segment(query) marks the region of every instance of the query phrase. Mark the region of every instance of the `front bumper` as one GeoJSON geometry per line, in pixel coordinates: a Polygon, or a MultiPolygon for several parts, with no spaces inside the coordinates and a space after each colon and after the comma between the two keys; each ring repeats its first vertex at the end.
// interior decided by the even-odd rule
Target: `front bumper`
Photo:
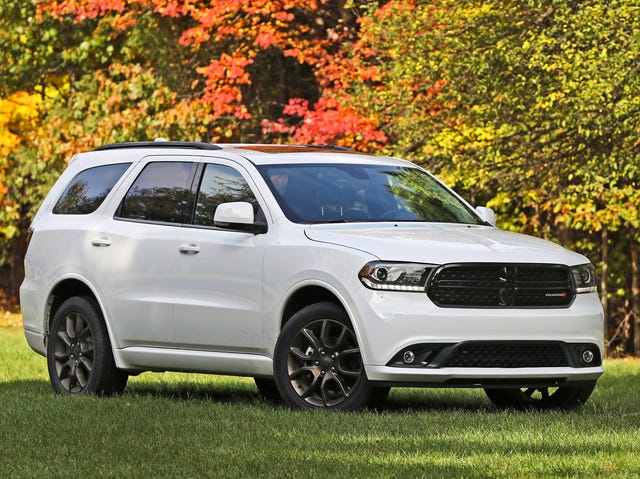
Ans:
{"type": "Polygon", "coordinates": [[[577,368],[522,368],[507,370],[500,368],[467,368],[463,370],[455,368],[447,368],[425,371],[413,369],[401,369],[391,367],[365,365],[368,380],[388,386],[436,387],[559,387],[577,385],[581,383],[595,381],[605,371],[600,367],[575,369],[577,368]]]}
{"type": "Polygon", "coordinates": [[[390,385],[490,387],[561,386],[596,380],[603,372],[601,359],[604,351],[603,334],[603,314],[597,293],[579,294],[571,307],[552,309],[498,309],[438,308],[423,294],[365,291],[358,300],[357,310],[364,313],[359,319],[357,326],[365,368],[369,380],[390,385]],[[482,356],[474,360],[467,360],[467,344],[487,352],[496,351],[495,355],[482,356]],[[403,353],[410,350],[416,354],[416,361],[409,364],[402,362],[403,353]],[[581,356],[588,349],[594,356],[588,361],[582,361],[581,356]]]}

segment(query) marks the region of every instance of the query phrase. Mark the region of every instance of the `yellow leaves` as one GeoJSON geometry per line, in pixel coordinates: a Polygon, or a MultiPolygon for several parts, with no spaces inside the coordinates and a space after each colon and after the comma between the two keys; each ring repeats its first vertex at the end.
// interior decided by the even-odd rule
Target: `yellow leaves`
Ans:
{"type": "Polygon", "coordinates": [[[480,127],[470,127],[466,125],[459,125],[455,128],[448,128],[444,129],[436,135],[434,135],[434,143],[440,148],[444,150],[467,151],[476,149],[493,141],[501,134],[493,125],[488,125],[480,127]]]}
{"type": "Polygon", "coordinates": [[[42,101],[40,95],[23,92],[18,92],[5,99],[0,99],[0,156],[6,156],[16,149],[22,141],[24,136],[36,128],[39,122],[42,101]]]}
{"type": "Polygon", "coordinates": [[[504,209],[504,207],[510,204],[512,200],[510,194],[506,192],[502,192],[497,194],[491,199],[487,203],[487,207],[500,211],[504,209]]]}

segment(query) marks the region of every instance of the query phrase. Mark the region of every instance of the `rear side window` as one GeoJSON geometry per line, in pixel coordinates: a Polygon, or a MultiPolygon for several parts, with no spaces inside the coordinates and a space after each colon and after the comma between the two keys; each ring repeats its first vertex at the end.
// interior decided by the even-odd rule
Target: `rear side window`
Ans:
{"type": "Polygon", "coordinates": [[[128,168],[131,163],[120,163],[90,168],[79,173],[71,182],[67,187],[57,202],[53,209],[53,214],[80,215],[89,214],[95,211],[102,203],[113,187],[128,168]]]}
{"type": "Polygon", "coordinates": [[[188,222],[189,212],[189,197],[190,187],[193,176],[194,163],[189,162],[155,162],[147,165],[132,185],[124,198],[117,215],[118,218],[142,221],[182,224],[188,222]]]}

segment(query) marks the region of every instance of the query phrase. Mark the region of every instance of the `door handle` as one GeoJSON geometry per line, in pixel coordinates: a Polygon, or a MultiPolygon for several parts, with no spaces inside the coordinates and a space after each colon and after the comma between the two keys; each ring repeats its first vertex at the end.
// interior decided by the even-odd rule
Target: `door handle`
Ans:
{"type": "Polygon", "coordinates": [[[103,237],[101,238],[96,238],[91,240],[91,245],[97,247],[107,247],[111,245],[111,241],[109,238],[103,237]]]}
{"type": "Polygon", "coordinates": [[[182,254],[189,254],[193,255],[199,253],[200,249],[196,244],[184,244],[180,245],[179,250],[182,254]]]}

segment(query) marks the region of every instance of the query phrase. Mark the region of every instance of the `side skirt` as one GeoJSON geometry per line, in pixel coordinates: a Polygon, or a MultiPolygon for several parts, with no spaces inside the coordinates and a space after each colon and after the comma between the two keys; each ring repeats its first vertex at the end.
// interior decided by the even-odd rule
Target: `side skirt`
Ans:
{"type": "Polygon", "coordinates": [[[151,371],[160,372],[164,371],[193,372],[228,375],[247,376],[271,376],[273,372],[273,363],[271,358],[261,355],[238,353],[223,353],[187,350],[140,347],[129,347],[131,348],[117,349],[113,350],[116,366],[120,369],[139,372],[144,371],[151,371]]]}

